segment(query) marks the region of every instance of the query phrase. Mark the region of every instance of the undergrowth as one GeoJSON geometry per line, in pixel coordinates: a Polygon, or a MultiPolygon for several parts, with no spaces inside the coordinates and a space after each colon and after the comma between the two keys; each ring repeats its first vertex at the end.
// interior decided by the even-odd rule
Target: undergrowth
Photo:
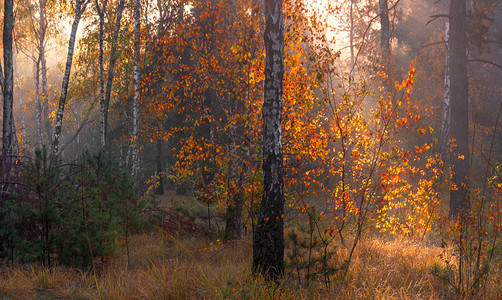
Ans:
{"type": "MultiPolygon", "coordinates": [[[[438,272],[448,269],[444,257],[446,252],[453,253],[453,249],[448,249],[427,241],[414,242],[375,235],[364,240],[355,252],[346,283],[341,290],[335,287],[327,288],[322,279],[312,280],[308,286],[298,283],[294,276],[288,276],[283,281],[271,283],[252,275],[250,265],[252,252],[250,239],[246,238],[234,243],[225,243],[207,238],[175,237],[162,231],[131,236],[129,266],[125,254],[97,267],[94,271],[83,272],[78,269],[56,266],[51,270],[40,267],[21,265],[10,268],[0,269],[0,297],[37,299],[41,297],[83,299],[127,299],[136,298],[159,299],[342,299],[366,298],[377,299],[430,299],[455,297],[454,291],[445,284],[438,272]]],[[[493,268],[485,291],[480,296],[484,298],[501,298],[500,268],[493,268]]],[[[347,255],[342,250],[339,255],[347,255]]],[[[295,272],[291,266],[289,271],[295,272]]]]}

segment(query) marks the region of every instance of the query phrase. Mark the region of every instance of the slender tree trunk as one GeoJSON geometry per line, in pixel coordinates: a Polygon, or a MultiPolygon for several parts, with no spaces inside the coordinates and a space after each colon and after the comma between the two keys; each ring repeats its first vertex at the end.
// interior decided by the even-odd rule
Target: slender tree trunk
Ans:
{"type": "Polygon", "coordinates": [[[104,28],[105,14],[107,6],[108,0],[105,0],[101,9],[97,0],[95,1],[96,8],[99,18],[99,56],[98,61],[99,59],[100,77],[100,96],[101,118],[101,125],[100,130],[101,130],[100,134],[101,138],[101,147],[104,148],[106,144],[104,129],[104,119],[105,111],[104,113],[105,101],[105,77],[104,72],[105,74],[104,67],[104,28]]]}
{"type": "Polygon", "coordinates": [[[282,10],[282,0],[265,0],[265,22],[264,43],[266,51],[266,57],[264,91],[264,101],[262,110],[263,118],[263,196],[258,219],[253,238],[253,271],[262,273],[266,278],[275,279],[283,275],[284,269],[284,235],[283,231],[284,203],[284,198],[282,136],[282,102],[284,67],[283,57],[284,47],[284,40],[282,10]]]}
{"type": "Polygon", "coordinates": [[[354,49],[354,12],[353,14],[354,6],[354,0],[350,0],[350,25],[349,42],[351,58],[351,68],[353,67],[355,62],[354,49]]]}
{"type": "Polygon", "coordinates": [[[21,131],[23,139],[23,149],[26,145],[26,131],[25,118],[25,114],[23,104],[23,97],[21,89],[17,85],[18,97],[19,102],[21,117],[21,131]]]}
{"type": "MultiPolygon", "coordinates": [[[[51,123],[49,117],[50,113],[49,108],[48,89],[47,82],[47,71],[45,54],[43,54],[41,58],[41,65],[42,89],[41,100],[43,105],[42,109],[43,113],[43,124],[45,132],[45,136],[47,137],[47,143],[50,144],[51,142],[51,123]]],[[[45,51],[45,49],[42,50],[45,51]]]]}
{"type": "Polygon", "coordinates": [[[114,75],[114,68],[117,58],[117,44],[120,28],[121,21],[125,0],[120,0],[117,12],[117,16],[112,41],[110,53],[108,71],[105,97],[101,107],[101,138],[102,148],[106,147],[107,137],[108,117],[108,113],[112,87],[114,75]]]}
{"type": "Polygon", "coordinates": [[[72,63],[73,58],[76,34],[81,17],[88,3],[88,0],[77,0],[76,7],[76,13],[75,18],[72,25],[68,48],[67,63],[66,61],[65,71],[62,84],[62,87],[58,109],[56,116],[54,134],[54,140],[52,146],[52,155],[57,157],[59,148],[58,150],[59,145],[65,106],[66,101],[72,63]]]}
{"type": "Polygon", "coordinates": [[[384,58],[385,61],[388,61],[390,57],[390,25],[388,13],[388,1],[386,0],[379,0],[380,17],[381,29],[381,48],[384,58]]]}
{"type": "Polygon", "coordinates": [[[13,103],[13,54],[12,50],[13,42],[13,37],[12,33],[13,29],[13,0],[4,0],[4,19],[3,36],[4,70],[3,95],[4,100],[3,107],[3,117],[2,140],[2,153],[4,166],[2,169],[4,170],[6,166],[9,166],[12,159],[13,151],[14,138],[13,103]]]}
{"type": "Polygon", "coordinates": [[[135,187],[137,187],[137,182],[139,171],[140,166],[139,165],[139,103],[141,90],[140,89],[140,30],[141,26],[140,21],[140,12],[141,8],[139,0],[134,0],[134,33],[135,31],[134,40],[134,69],[133,73],[134,79],[133,117],[132,124],[133,122],[133,129],[132,136],[133,134],[132,168],[132,172],[131,177],[133,178],[135,187]]]}
{"type": "Polygon", "coordinates": [[[40,147],[43,147],[45,143],[43,132],[43,124],[42,117],[43,113],[42,104],[40,97],[40,59],[38,59],[35,64],[34,78],[35,84],[35,94],[36,108],[37,130],[39,139],[40,147]]]}
{"type": "Polygon", "coordinates": [[[451,119],[451,126],[450,130],[451,138],[454,139],[457,146],[453,150],[453,154],[450,161],[453,166],[452,184],[454,185],[450,193],[450,215],[455,216],[460,212],[469,207],[468,184],[469,160],[468,135],[468,93],[467,64],[466,13],[466,0],[451,0],[450,5],[450,44],[448,48],[449,58],[450,83],[451,119]]]}
{"type": "Polygon", "coordinates": [[[244,165],[242,171],[241,169],[239,178],[237,178],[238,174],[236,159],[237,159],[237,152],[234,129],[232,129],[230,134],[231,138],[231,142],[230,146],[232,159],[229,163],[229,188],[231,192],[230,195],[230,202],[227,206],[225,218],[226,223],[225,226],[225,239],[230,240],[234,240],[241,237],[242,233],[242,217],[243,197],[244,195],[242,186],[244,177],[245,167],[244,165]]]}
{"type": "Polygon", "coordinates": [[[162,141],[159,137],[159,139],[157,139],[157,156],[156,160],[157,166],[157,173],[159,177],[159,184],[157,190],[157,194],[160,195],[164,195],[164,188],[162,172],[163,172],[162,165],[162,141]]]}
{"type": "Polygon", "coordinates": [[[382,60],[383,70],[386,76],[383,82],[385,92],[389,94],[391,87],[390,73],[391,71],[390,46],[390,25],[388,13],[388,0],[379,0],[380,17],[381,29],[381,46],[380,44],[382,55],[382,60]]]}
{"type": "Polygon", "coordinates": [[[226,221],[225,228],[225,240],[234,240],[240,238],[242,235],[242,220],[243,198],[243,192],[240,187],[236,187],[236,189],[233,194],[230,205],[228,205],[225,217],[226,221]]]}
{"type": "Polygon", "coordinates": [[[132,121],[133,125],[132,132],[133,145],[132,162],[132,172],[131,176],[134,181],[134,185],[137,186],[137,179],[139,172],[139,97],[141,96],[140,81],[140,76],[141,68],[140,64],[141,28],[140,18],[141,6],[139,0],[134,0],[134,95],[132,109],[132,121]]]}
{"type": "Polygon", "coordinates": [[[390,28],[389,13],[388,0],[379,0],[380,13],[381,33],[381,46],[382,60],[382,70],[384,74],[383,83],[384,95],[390,99],[390,103],[394,106],[398,105],[397,104],[395,93],[395,89],[393,88],[392,71],[391,51],[390,42],[390,28]]]}
{"type": "Polygon", "coordinates": [[[449,46],[449,22],[446,22],[445,27],[445,42],[446,46],[445,61],[444,90],[444,93],[442,105],[442,117],[441,130],[439,143],[439,152],[444,162],[447,158],[447,152],[449,148],[450,142],[451,113],[450,100],[450,82],[449,57],[450,53],[449,46]]]}
{"type": "Polygon", "coordinates": [[[41,87],[42,87],[41,99],[43,106],[42,108],[43,124],[45,132],[45,136],[47,137],[47,143],[50,144],[51,142],[50,138],[51,136],[51,125],[49,117],[49,107],[47,75],[47,68],[45,50],[45,40],[47,28],[46,7],[46,0],[39,0],[40,12],[40,26],[39,49],[40,69],[41,73],[42,83],[41,87]]]}
{"type": "Polygon", "coordinates": [[[232,196],[231,203],[228,205],[226,213],[225,238],[228,240],[234,240],[239,238],[242,236],[243,228],[242,218],[242,214],[244,199],[244,181],[245,175],[247,171],[247,165],[244,163],[240,172],[239,177],[233,191],[232,196]]]}

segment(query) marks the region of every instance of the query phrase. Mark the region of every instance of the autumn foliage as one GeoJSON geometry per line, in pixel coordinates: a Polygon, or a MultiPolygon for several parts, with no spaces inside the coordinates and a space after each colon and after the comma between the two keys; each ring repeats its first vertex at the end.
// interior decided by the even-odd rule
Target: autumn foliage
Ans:
{"type": "MultiPolygon", "coordinates": [[[[107,288],[113,297],[202,298],[276,298],[315,297],[368,298],[374,293],[386,297],[500,298],[502,202],[501,113],[498,65],[500,28],[493,26],[501,8],[493,1],[478,1],[467,13],[468,83],[465,135],[452,135],[444,127],[452,120],[449,95],[448,46],[443,23],[416,28],[430,19],[425,1],[410,4],[397,1],[378,1],[386,10],[370,1],[335,1],[326,5],[304,0],[283,0],[284,44],[284,67],[281,139],[284,163],[284,214],[273,218],[284,221],[285,269],[272,283],[252,271],[250,242],[259,222],[271,222],[270,218],[258,218],[263,194],[263,113],[266,52],[264,42],[265,20],[263,2],[252,0],[200,0],[140,1],[140,41],[135,40],[133,4],[116,0],[78,0],[78,12],[74,2],[22,1],[15,3],[14,55],[14,135],[13,154],[0,161],[0,297],[15,295],[14,281],[23,283],[32,295],[67,276],[86,285],[83,295],[63,289],[54,297],[106,297],[107,288]],[[57,48],[67,48],[67,28],[61,24],[77,17],[82,17],[74,55],[65,77],[57,48]],[[102,127],[104,109],[99,107],[106,71],[111,69],[106,127],[102,127]],[[123,294],[112,289],[116,277],[126,282],[137,280],[145,289],[132,287],[123,294]],[[381,44],[384,16],[393,23],[387,51],[381,44]],[[57,114],[62,77],[66,80],[66,110],[57,114]],[[133,75],[135,54],[139,48],[139,92],[133,75]],[[408,274],[404,280],[393,278],[391,273],[408,274]],[[454,211],[447,209],[451,203],[459,204],[454,211]],[[57,146],[52,156],[47,149],[57,146]],[[180,294],[170,293],[180,286],[180,294]]],[[[434,15],[432,22],[446,15],[434,15]]]]}

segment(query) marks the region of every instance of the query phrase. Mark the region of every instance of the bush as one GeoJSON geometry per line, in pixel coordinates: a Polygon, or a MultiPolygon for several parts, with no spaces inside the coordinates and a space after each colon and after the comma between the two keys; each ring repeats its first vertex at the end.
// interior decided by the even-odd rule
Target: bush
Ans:
{"type": "Polygon", "coordinates": [[[101,152],[94,154],[84,153],[80,162],[63,165],[50,160],[45,150],[36,150],[34,157],[26,162],[21,173],[23,190],[14,196],[9,202],[2,206],[0,213],[2,240],[6,241],[0,254],[0,258],[8,258],[13,262],[14,258],[24,261],[39,260],[47,267],[52,267],[54,259],[61,264],[89,268],[97,257],[103,260],[117,253],[124,245],[127,250],[128,240],[133,228],[142,228],[145,221],[142,212],[146,204],[144,200],[138,201],[134,195],[133,188],[126,174],[120,172],[117,163],[108,158],[101,152]]]}

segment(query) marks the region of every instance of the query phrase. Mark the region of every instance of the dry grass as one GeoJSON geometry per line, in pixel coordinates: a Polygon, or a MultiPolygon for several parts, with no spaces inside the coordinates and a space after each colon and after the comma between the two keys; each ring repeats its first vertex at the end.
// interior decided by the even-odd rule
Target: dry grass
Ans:
{"type": "MultiPolygon", "coordinates": [[[[158,232],[134,236],[131,242],[130,263],[128,267],[126,255],[100,268],[95,274],[57,267],[51,272],[43,268],[22,266],[0,269],[0,297],[31,299],[49,298],[80,299],[200,299],[338,299],[422,299],[455,298],[455,294],[449,292],[444,283],[430,272],[433,265],[442,265],[439,255],[441,251],[439,247],[399,240],[386,240],[379,238],[372,238],[362,242],[356,251],[345,287],[341,291],[334,288],[328,289],[319,282],[313,283],[308,287],[299,287],[293,279],[287,279],[280,284],[268,283],[251,275],[250,264],[252,251],[249,239],[231,244],[210,241],[206,239],[185,238],[180,240],[165,234],[158,232]]],[[[500,285],[487,289],[483,298],[493,298],[500,294],[500,285]]],[[[494,274],[493,280],[500,279],[500,274],[494,274]]]]}

